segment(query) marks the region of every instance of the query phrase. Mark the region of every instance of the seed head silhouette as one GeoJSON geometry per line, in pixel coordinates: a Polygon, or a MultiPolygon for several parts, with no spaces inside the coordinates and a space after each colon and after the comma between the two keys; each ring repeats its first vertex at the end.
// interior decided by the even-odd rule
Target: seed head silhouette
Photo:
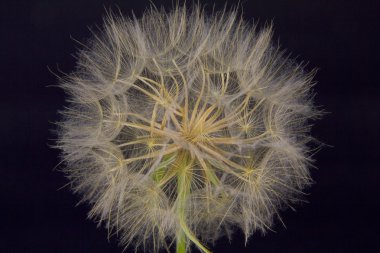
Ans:
{"type": "Polygon", "coordinates": [[[240,228],[248,239],[253,232],[270,230],[282,207],[291,206],[302,196],[302,190],[311,183],[309,172],[312,160],[310,120],[318,115],[312,100],[313,72],[305,72],[303,64],[298,64],[271,42],[272,28],[268,25],[260,31],[240,18],[235,10],[216,12],[208,15],[197,5],[191,8],[178,6],[169,12],[151,7],[141,18],[128,18],[112,14],[107,15],[103,27],[79,53],[76,71],[61,78],[60,86],[68,93],[68,106],[61,113],[63,118],[59,123],[59,136],[57,145],[62,151],[63,170],[69,179],[72,189],[82,197],[82,201],[91,204],[89,216],[108,229],[110,235],[117,234],[123,247],[133,246],[136,251],[157,251],[175,246],[177,253],[188,252],[193,244],[203,253],[211,252],[206,245],[223,236],[231,237],[233,231],[240,228]]]}

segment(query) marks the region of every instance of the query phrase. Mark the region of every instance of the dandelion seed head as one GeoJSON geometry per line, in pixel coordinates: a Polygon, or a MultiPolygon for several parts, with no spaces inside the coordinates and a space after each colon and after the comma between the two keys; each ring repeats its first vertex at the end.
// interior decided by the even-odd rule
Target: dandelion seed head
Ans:
{"type": "Polygon", "coordinates": [[[91,204],[89,216],[105,226],[111,235],[117,234],[123,247],[133,246],[137,250],[157,252],[161,249],[168,250],[176,241],[178,246],[183,241],[193,244],[203,252],[210,252],[206,245],[222,236],[231,237],[235,228],[241,228],[247,238],[256,231],[266,232],[272,228],[276,217],[280,221],[279,211],[282,207],[291,206],[300,199],[303,189],[312,182],[309,173],[312,151],[309,144],[313,139],[310,135],[310,119],[316,118],[319,114],[313,105],[311,92],[313,72],[306,72],[301,64],[297,64],[271,43],[272,29],[270,25],[259,31],[241,19],[234,10],[217,12],[207,15],[200,6],[189,9],[178,7],[169,12],[152,8],[140,18],[130,18],[109,14],[105,19],[103,28],[78,54],[77,70],[62,79],[61,85],[68,94],[68,107],[63,110],[60,125],[58,146],[62,151],[62,158],[65,163],[64,171],[69,179],[73,190],[82,196],[82,201],[91,204]]]}

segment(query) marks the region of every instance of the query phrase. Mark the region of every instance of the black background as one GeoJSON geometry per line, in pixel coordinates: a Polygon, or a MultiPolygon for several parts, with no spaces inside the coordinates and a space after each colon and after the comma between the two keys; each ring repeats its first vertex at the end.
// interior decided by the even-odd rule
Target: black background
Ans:
{"type": "MultiPolygon", "coordinates": [[[[380,252],[379,241],[379,227],[380,201],[379,188],[379,110],[380,95],[379,90],[379,17],[380,7],[377,1],[318,1],[246,0],[240,2],[247,20],[258,20],[261,25],[270,20],[274,21],[274,39],[300,60],[308,61],[308,69],[318,68],[316,91],[316,103],[329,113],[314,126],[313,135],[323,142],[333,146],[324,148],[315,156],[318,169],[311,171],[316,182],[308,191],[308,202],[297,207],[297,212],[289,210],[282,213],[287,229],[278,223],[274,232],[269,232],[266,236],[254,235],[245,249],[242,235],[237,232],[231,244],[224,238],[213,247],[214,252],[292,252],[380,252]]],[[[58,119],[57,111],[65,104],[63,90],[46,86],[58,84],[56,77],[48,71],[48,67],[57,73],[59,69],[67,73],[73,70],[75,63],[73,56],[79,46],[70,37],[83,41],[91,35],[87,28],[102,24],[102,17],[106,8],[118,6],[125,15],[130,15],[132,10],[138,17],[149,4],[147,0],[131,1],[78,1],[38,0],[22,1],[0,1],[0,83],[1,87],[0,112],[1,128],[0,149],[0,252],[121,252],[122,248],[118,247],[116,237],[107,242],[107,231],[86,218],[88,206],[84,205],[75,206],[79,199],[67,188],[57,190],[68,182],[61,173],[52,169],[58,162],[58,151],[48,147],[54,137],[49,130],[58,119]]],[[[207,1],[208,9],[214,2],[217,9],[223,7],[224,1],[207,1]]],[[[158,7],[163,4],[169,7],[171,1],[154,1],[158,7]]]]}

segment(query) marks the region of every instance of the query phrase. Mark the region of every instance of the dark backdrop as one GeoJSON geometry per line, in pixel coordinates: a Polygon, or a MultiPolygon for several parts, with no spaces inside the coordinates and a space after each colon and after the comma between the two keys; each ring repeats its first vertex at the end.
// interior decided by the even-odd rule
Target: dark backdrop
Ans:
{"type": "MultiPolygon", "coordinates": [[[[298,58],[309,62],[308,69],[318,68],[316,92],[316,103],[329,112],[313,129],[314,136],[333,147],[324,148],[315,156],[318,169],[312,171],[316,184],[309,189],[308,203],[297,206],[297,212],[289,210],[282,213],[287,228],[277,224],[274,232],[269,232],[266,236],[254,235],[245,249],[241,234],[237,233],[231,244],[225,239],[219,241],[214,248],[214,252],[292,252],[379,252],[379,152],[379,47],[379,4],[375,1],[355,1],[339,0],[321,1],[241,0],[245,18],[258,20],[262,24],[273,19],[275,30],[275,39],[298,58]]],[[[101,25],[101,18],[106,8],[118,6],[126,16],[133,11],[138,17],[149,4],[147,0],[132,1],[56,0],[3,1],[0,6],[0,83],[1,87],[0,112],[1,127],[0,174],[0,252],[121,252],[116,239],[107,240],[107,231],[103,228],[97,228],[94,222],[85,219],[89,208],[85,205],[75,206],[79,199],[66,188],[57,190],[68,182],[61,173],[52,169],[58,162],[58,151],[49,148],[50,139],[54,137],[49,131],[58,118],[57,111],[65,104],[62,90],[46,86],[57,84],[57,78],[47,70],[70,72],[75,67],[75,60],[72,55],[78,46],[70,37],[83,41],[90,36],[89,26],[101,25]]],[[[223,7],[224,2],[215,0],[216,8],[223,7]]],[[[158,6],[163,3],[168,6],[169,1],[154,1],[158,6]]]]}

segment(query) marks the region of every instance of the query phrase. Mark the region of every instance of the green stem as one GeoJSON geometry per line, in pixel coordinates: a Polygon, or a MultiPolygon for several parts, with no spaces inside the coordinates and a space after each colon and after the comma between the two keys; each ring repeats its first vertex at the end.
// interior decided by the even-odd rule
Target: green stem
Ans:
{"type": "MultiPolygon", "coordinates": [[[[185,221],[186,219],[185,209],[186,205],[186,200],[190,192],[190,186],[189,181],[187,177],[188,172],[188,168],[190,167],[188,154],[185,152],[181,152],[178,156],[176,165],[178,169],[177,178],[177,214],[180,221],[185,221]]],[[[186,235],[183,228],[182,229],[182,225],[177,234],[176,239],[177,240],[176,245],[176,253],[186,253],[186,235]]]]}
{"type": "Polygon", "coordinates": [[[186,253],[186,244],[188,239],[194,243],[202,252],[207,253],[211,253],[195,236],[187,225],[186,218],[186,205],[187,199],[190,194],[192,177],[191,167],[192,167],[193,160],[187,152],[180,152],[177,158],[178,173],[177,174],[177,213],[180,225],[180,229],[177,233],[176,238],[177,242],[176,243],[176,253],[186,253]]]}
{"type": "Polygon", "coordinates": [[[185,233],[182,232],[184,231],[180,231],[178,235],[177,236],[176,249],[176,253],[186,253],[186,237],[185,233]]]}

